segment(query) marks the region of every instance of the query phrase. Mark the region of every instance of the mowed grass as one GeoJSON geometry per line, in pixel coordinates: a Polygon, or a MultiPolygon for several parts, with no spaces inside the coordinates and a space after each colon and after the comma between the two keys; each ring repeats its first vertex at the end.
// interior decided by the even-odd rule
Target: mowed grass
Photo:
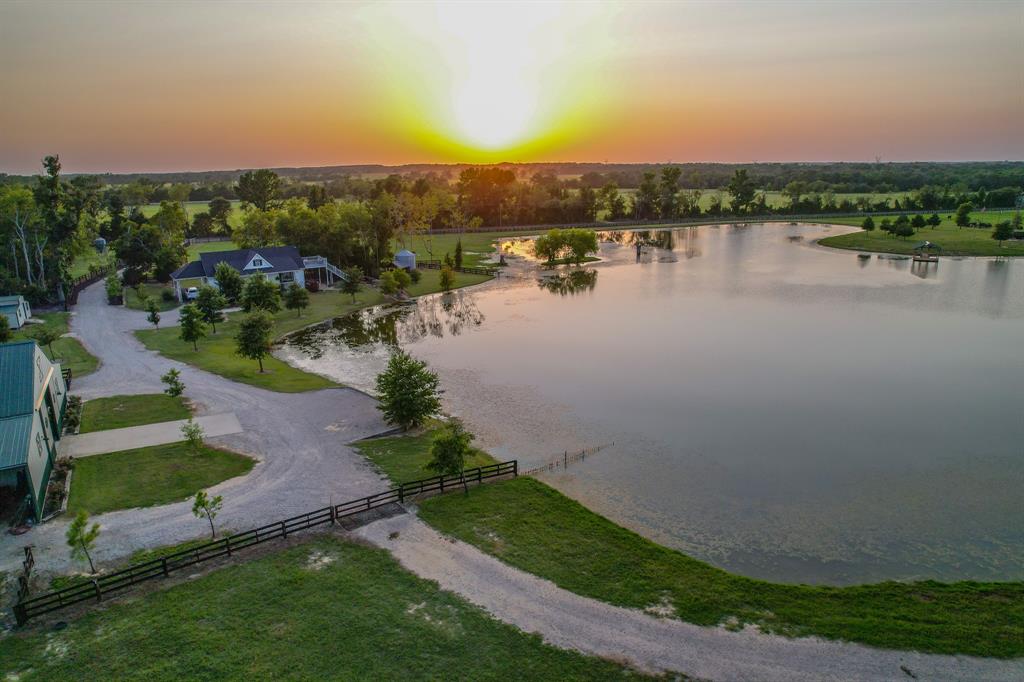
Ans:
{"type": "MultiPolygon", "coordinates": [[[[957,227],[953,219],[953,212],[938,212],[943,222],[935,228],[928,226],[917,230],[916,234],[905,239],[891,236],[877,228],[885,216],[872,216],[876,227],[873,232],[860,231],[823,239],[818,242],[827,247],[900,254],[911,254],[915,245],[925,240],[934,242],[943,248],[939,255],[954,256],[1024,256],[1024,240],[1008,240],[1001,245],[991,237],[993,228],[983,228],[957,227]]],[[[1013,211],[999,212],[976,212],[971,214],[972,220],[987,222],[993,225],[1013,218],[1013,211]]],[[[826,222],[832,224],[861,226],[864,217],[850,218],[835,218],[814,222],[826,222]]],[[[894,221],[896,216],[888,216],[894,221]]]]}
{"type": "Polygon", "coordinates": [[[90,267],[94,266],[103,267],[112,264],[115,258],[111,250],[101,253],[97,251],[90,245],[86,249],[76,256],[69,269],[69,276],[74,279],[88,274],[90,267]]]}
{"type": "Polygon", "coordinates": [[[4,637],[1,675],[17,680],[141,680],[148,682],[191,680],[510,680],[621,680],[634,674],[614,663],[545,645],[540,637],[499,622],[479,608],[403,569],[386,551],[333,537],[322,537],[251,561],[227,566],[202,577],[85,614],[60,631],[29,630],[4,637]]]}
{"type": "MultiPolygon", "coordinates": [[[[207,201],[188,201],[183,203],[185,210],[190,222],[197,213],[208,212],[209,208],[207,201]]],[[[240,201],[236,200],[231,200],[231,210],[228,216],[228,223],[230,227],[234,228],[241,225],[242,215],[242,211],[240,207],[240,201]]],[[[160,207],[159,203],[151,203],[141,207],[142,213],[147,217],[151,217],[159,211],[160,207]]]]}
{"type": "Polygon", "coordinates": [[[121,509],[152,506],[184,500],[201,490],[233,477],[247,473],[255,463],[248,457],[204,445],[198,454],[193,453],[185,441],[163,445],[76,458],[68,506],[72,515],[82,509],[92,514],[121,509]]]}
{"type": "Polygon", "coordinates": [[[124,305],[128,308],[136,310],[147,310],[148,299],[156,302],[160,311],[170,310],[180,305],[176,298],[168,300],[163,299],[163,291],[174,292],[173,285],[151,282],[147,282],[134,287],[125,286],[123,291],[124,305]],[[140,296],[139,290],[146,296],[140,296]]]}
{"type": "Polygon", "coordinates": [[[136,395],[121,395],[88,400],[83,404],[80,433],[84,433],[185,419],[191,417],[191,411],[181,396],[172,397],[165,394],[140,394],[136,395]]]}
{"type": "MultiPolygon", "coordinates": [[[[99,365],[99,360],[88,352],[78,339],[68,336],[63,336],[52,344],[52,353],[49,347],[42,346],[44,354],[52,361],[60,362],[63,367],[70,368],[74,377],[82,377],[95,371],[99,365]]],[[[13,333],[13,340],[24,340],[33,338],[34,333],[42,327],[54,329],[65,335],[69,330],[70,312],[59,312],[39,313],[33,312],[33,317],[42,320],[42,324],[34,324],[26,325],[13,333]]]]}
{"type": "Polygon", "coordinates": [[[216,242],[206,242],[193,244],[188,247],[187,252],[187,262],[198,260],[201,253],[236,250],[240,248],[237,244],[232,241],[220,241],[216,242]]]}
{"type": "MultiPolygon", "coordinates": [[[[362,454],[366,457],[392,481],[397,484],[434,476],[438,473],[426,467],[431,458],[430,449],[434,436],[443,429],[440,425],[432,425],[427,430],[415,434],[391,436],[360,441],[355,444],[362,454]]],[[[484,451],[474,448],[472,454],[466,459],[465,468],[469,469],[495,463],[494,458],[484,451]]]]}
{"type": "Polygon", "coordinates": [[[469,489],[469,494],[438,497],[420,502],[420,516],[440,531],[474,545],[513,566],[550,580],[573,593],[632,608],[670,607],[678,619],[702,625],[735,627],[748,622],[771,632],[792,636],[816,635],[831,639],[854,641],[878,647],[994,657],[1024,656],[1024,583],[933,582],[902,583],[890,582],[864,586],[836,587],[776,584],[734,575],[650,541],[605,519],[535,479],[525,477],[469,489]]]}

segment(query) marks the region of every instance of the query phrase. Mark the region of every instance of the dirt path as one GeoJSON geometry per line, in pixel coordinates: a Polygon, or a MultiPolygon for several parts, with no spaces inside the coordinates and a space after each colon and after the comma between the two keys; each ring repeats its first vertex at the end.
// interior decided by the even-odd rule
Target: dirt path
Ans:
{"type": "MultiPolygon", "coordinates": [[[[224,496],[224,506],[219,522],[222,528],[241,530],[348,499],[385,489],[388,485],[364,459],[345,443],[386,430],[373,398],[351,389],[332,389],[296,394],[276,393],[229,380],[168,359],[146,349],[131,332],[149,326],[144,312],[106,305],[103,281],[83,290],[72,319],[71,331],[102,362],[98,372],[73,381],[72,392],[87,399],[100,396],[162,392],[159,376],[174,366],[181,371],[187,397],[199,406],[198,416],[234,412],[244,432],[208,439],[212,443],[255,457],[259,462],[248,475],[223,482],[210,490],[224,496]]],[[[100,562],[123,557],[135,550],[173,544],[205,534],[204,522],[192,516],[189,502],[112,512],[95,517],[103,529],[95,551],[100,562]]],[[[70,563],[64,537],[69,518],[59,517],[21,536],[0,535],[0,570],[12,570],[21,563],[21,545],[33,544],[39,569],[66,569],[70,563]]],[[[169,312],[165,317],[169,324],[175,316],[169,312]]]]}
{"type": "Polygon", "coordinates": [[[509,566],[467,544],[443,537],[410,513],[376,522],[356,531],[359,536],[392,552],[404,567],[487,610],[494,616],[525,631],[539,633],[549,644],[628,662],[650,671],[668,670],[710,680],[815,680],[912,680],[911,673],[921,680],[1002,681],[1024,678],[1024,660],[1009,661],[882,650],[859,645],[811,638],[792,639],[762,634],[752,628],[737,632],[689,624],[603,603],[563,590],[552,583],[509,566]]]}

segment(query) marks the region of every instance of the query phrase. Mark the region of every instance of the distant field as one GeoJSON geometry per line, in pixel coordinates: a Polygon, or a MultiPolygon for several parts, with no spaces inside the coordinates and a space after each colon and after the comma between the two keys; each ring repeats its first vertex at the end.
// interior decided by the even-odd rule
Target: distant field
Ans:
{"type": "MultiPolygon", "coordinates": [[[[208,211],[208,202],[198,201],[190,201],[184,203],[186,212],[190,219],[196,214],[208,211]]],[[[227,221],[232,228],[237,227],[241,224],[241,215],[240,202],[236,200],[231,202],[232,206],[232,210],[227,221]]],[[[153,215],[158,211],[160,207],[158,203],[144,205],[141,210],[145,216],[149,217],[153,215]]]]}
{"type": "MultiPolygon", "coordinates": [[[[895,199],[903,199],[911,192],[893,192],[891,193],[838,193],[834,195],[837,203],[845,199],[853,201],[861,197],[869,197],[873,203],[884,199],[891,201],[895,199]]],[[[706,210],[710,207],[712,199],[716,196],[720,198],[724,207],[729,207],[730,197],[728,193],[720,190],[701,190],[700,206],[702,210],[706,210]]],[[[790,206],[789,198],[781,192],[775,191],[765,191],[768,207],[781,207],[790,206]]],[[[637,189],[623,189],[619,191],[624,195],[632,196],[636,194],[637,189]]]]}

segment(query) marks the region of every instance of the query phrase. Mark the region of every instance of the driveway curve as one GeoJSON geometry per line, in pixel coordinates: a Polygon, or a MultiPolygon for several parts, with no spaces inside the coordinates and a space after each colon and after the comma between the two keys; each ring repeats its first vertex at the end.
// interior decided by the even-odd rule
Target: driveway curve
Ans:
{"type": "MultiPolygon", "coordinates": [[[[111,395],[162,392],[161,375],[171,368],[178,368],[186,388],[185,394],[197,407],[197,416],[234,411],[243,429],[242,433],[207,439],[212,443],[249,455],[259,461],[249,474],[220,483],[209,490],[224,497],[224,506],[217,523],[221,528],[241,530],[384,489],[388,483],[347,443],[386,430],[373,397],[346,387],[285,395],[233,381],[166,358],[145,348],[132,332],[149,326],[145,313],[107,304],[102,280],[82,291],[71,321],[71,331],[101,363],[97,372],[73,381],[72,392],[86,399],[111,395]]],[[[111,512],[94,517],[103,530],[94,556],[101,562],[122,557],[138,549],[168,545],[203,535],[205,523],[193,516],[188,501],[155,507],[111,512]]],[[[14,570],[21,562],[23,545],[32,544],[39,569],[66,569],[70,563],[64,537],[69,518],[59,517],[19,537],[5,536],[0,541],[0,570],[14,570]]],[[[163,318],[170,325],[177,315],[170,312],[163,318]]]]}

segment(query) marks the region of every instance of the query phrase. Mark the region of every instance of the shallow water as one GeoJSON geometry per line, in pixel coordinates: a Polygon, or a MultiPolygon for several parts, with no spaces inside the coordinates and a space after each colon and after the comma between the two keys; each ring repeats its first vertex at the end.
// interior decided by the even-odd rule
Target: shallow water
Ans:
{"type": "Polygon", "coordinates": [[[616,445],[544,479],[597,511],[649,537],[731,570],[773,580],[843,584],[891,578],[1024,579],[1024,262],[950,258],[928,265],[823,249],[810,243],[835,227],[777,224],[703,227],[641,235],[626,232],[603,235],[600,264],[540,281],[537,272],[405,306],[367,311],[301,334],[280,352],[293,363],[368,389],[394,343],[429,362],[442,376],[447,410],[464,417],[496,457],[517,457],[525,467],[540,465],[570,450],[614,441],[616,445]],[[645,244],[639,263],[633,243],[645,244]]]}

